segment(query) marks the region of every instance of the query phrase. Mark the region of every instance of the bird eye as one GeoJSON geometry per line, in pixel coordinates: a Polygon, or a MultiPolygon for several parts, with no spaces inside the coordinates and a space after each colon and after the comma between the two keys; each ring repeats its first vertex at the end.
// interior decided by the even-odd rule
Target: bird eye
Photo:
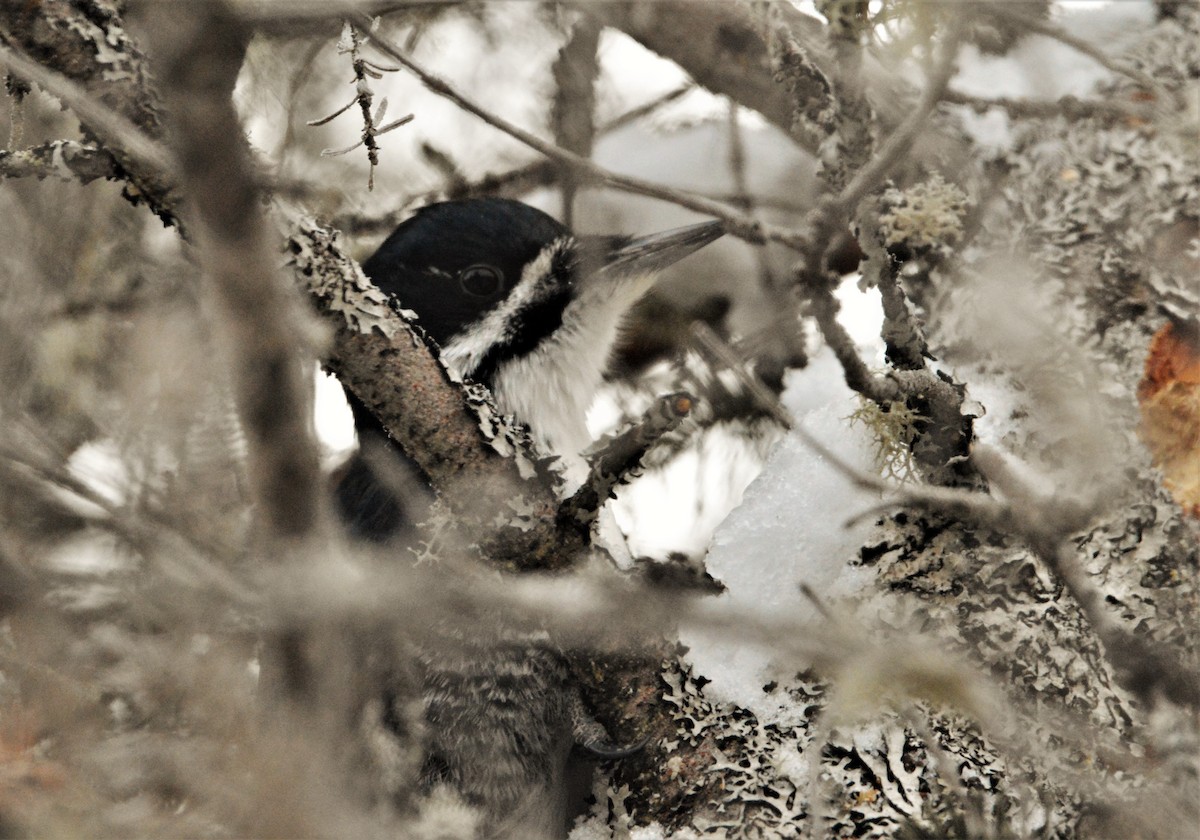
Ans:
{"type": "Polygon", "coordinates": [[[459,276],[460,286],[467,294],[478,297],[490,297],[499,291],[503,284],[503,274],[497,269],[489,265],[473,265],[463,270],[459,276]]]}

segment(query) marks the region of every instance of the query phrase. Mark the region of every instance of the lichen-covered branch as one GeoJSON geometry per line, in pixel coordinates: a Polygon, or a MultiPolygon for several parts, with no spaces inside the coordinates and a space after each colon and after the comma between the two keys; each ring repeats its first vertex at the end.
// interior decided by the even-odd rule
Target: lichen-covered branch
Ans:
{"type": "Polygon", "coordinates": [[[462,385],[451,380],[445,368],[436,360],[410,320],[393,310],[383,294],[366,279],[359,266],[342,251],[336,232],[303,218],[292,220],[288,247],[295,272],[333,331],[333,347],[327,364],[387,429],[392,437],[416,463],[460,518],[464,531],[481,540],[484,556],[498,567],[516,570],[554,569],[569,565],[587,545],[587,534],[560,532],[555,523],[556,502],[548,484],[527,480],[536,473],[526,441],[496,410],[487,395],[474,385],[465,403],[462,385]]]}
{"type": "Polygon", "coordinates": [[[29,148],[12,151],[0,151],[0,176],[11,178],[33,177],[40,180],[49,177],[86,184],[99,179],[115,180],[122,176],[122,170],[109,152],[98,147],[68,140],[59,140],[29,148]]]}
{"type": "Polygon", "coordinates": [[[869,161],[855,172],[848,184],[832,199],[827,212],[851,213],[861,200],[880,185],[912,147],[918,136],[929,128],[930,115],[940,102],[955,68],[962,36],[961,25],[952,26],[939,45],[939,54],[919,100],[905,119],[887,138],[874,153],[869,161]]]}
{"type": "Polygon", "coordinates": [[[378,108],[373,110],[374,93],[370,80],[382,78],[384,73],[394,72],[398,69],[378,64],[363,56],[364,41],[357,29],[347,22],[343,29],[343,36],[338,45],[339,54],[350,55],[354,76],[356,96],[332,114],[309,122],[310,126],[324,125],[358,104],[363,126],[360,140],[349,146],[341,149],[324,149],[321,156],[342,156],[362,146],[366,148],[369,163],[368,190],[373,190],[375,169],[379,163],[379,147],[375,138],[407,124],[415,116],[410,114],[388,123],[383,123],[388,103],[386,97],[381,100],[378,108]]]}
{"type": "Polygon", "coordinates": [[[645,454],[665,435],[675,429],[692,410],[694,399],[688,394],[680,392],[662,396],[644,415],[629,428],[601,440],[597,445],[597,450],[590,460],[590,471],[587,480],[560,508],[558,515],[560,521],[571,527],[589,529],[616,487],[632,478],[645,454]]]}
{"type": "MultiPolygon", "coordinates": [[[[47,0],[37,3],[0,3],[0,41],[45,67],[55,69],[67,82],[60,91],[48,91],[56,96],[78,84],[86,96],[68,95],[75,103],[89,110],[79,114],[86,131],[105,138],[105,127],[123,120],[152,141],[162,136],[159,108],[149,85],[144,56],[125,30],[120,4],[110,0],[47,0]]],[[[164,167],[139,167],[134,158],[140,151],[145,158],[148,148],[134,143],[116,143],[110,151],[124,168],[128,184],[124,195],[135,204],[144,200],[168,224],[174,220],[174,201],[164,180],[164,167]]],[[[123,132],[123,140],[130,140],[130,132],[123,132]]]]}

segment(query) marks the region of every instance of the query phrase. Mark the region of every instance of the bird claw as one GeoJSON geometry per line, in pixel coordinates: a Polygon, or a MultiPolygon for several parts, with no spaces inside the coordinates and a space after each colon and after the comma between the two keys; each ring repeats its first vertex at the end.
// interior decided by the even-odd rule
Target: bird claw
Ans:
{"type": "Polygon", "coordinates": [[[582,743],[577,745],[591,757],[602,761],[626,759],[644,750],[649,742],[649,738],[643,738],[633,745],[621,746],[605,742],[582,743]]]}
{"type": "Polygon", "coordinates": [[[605,761],[623,759],[636,754],[647,746],[649,739],[644,738],[632,745],[622,746],[612,743],[609,733],[605,729],[588,711],[577,686],[569,688],[568,705],[573,738],[576,746],[594,759],[605,761]]]}

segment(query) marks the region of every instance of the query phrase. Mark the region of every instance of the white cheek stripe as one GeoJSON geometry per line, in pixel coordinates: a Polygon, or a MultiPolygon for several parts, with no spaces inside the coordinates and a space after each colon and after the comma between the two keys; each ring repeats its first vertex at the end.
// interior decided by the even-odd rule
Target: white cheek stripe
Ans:
{"type": "Polygon", "coordinates": [[[511,321],[516,312],[535,301],[546,287],[538,282],[549,272],[553,259],[571,245],[572,241],[568,236],[555,241],[541,252],[535,260],[526,266],[518,283],[499,306],[488,311],[484,317],[465,328],[442,348],[441,355],[443,362],[461,375],[470,375],[480,364],[492,348],[510,338],[511,321]]]}
{"type": "Polygon", "coordinates": [[[586,289],[564,309],[562,326],[527,355],[501,363],[495,375],[493,389],[502,412],[516,416],[528,425],[537,441],[547,453],[562,456],[568,469],[568,489],[575,489],[586,475],[586,465],[579,453],[591,442],[586,427],[586,413],[598,390],[622,317],[644,288],[638,284],[622,284],[615,286],[604,284],[586,289]]]}
{"type": "MultiPolygon", "coordinates": [[[[654,273],[623,276],[584,278],[563,312],[561,326],[523,356],[500,363],[490,383],[501,413],[513,415],[529,426],[539,447],[547,454],[560,456],[566,469],[567,491],[575,490],[587,475],[587,465],[580,453],[591,442],[586,427],[586,412],[601,384],[603,372],[625,312],[653,285],[654,273]]],[[[543,282],[553,259],[574,243],[566,237],[557,241],[526,268],[516,287],[497,309],[489,312],[446,344],[440,356],[450,369],[463,376],[475,371],[491,349],[509,338],[513,314],[545,294],[549,287],[543,282]]]]}

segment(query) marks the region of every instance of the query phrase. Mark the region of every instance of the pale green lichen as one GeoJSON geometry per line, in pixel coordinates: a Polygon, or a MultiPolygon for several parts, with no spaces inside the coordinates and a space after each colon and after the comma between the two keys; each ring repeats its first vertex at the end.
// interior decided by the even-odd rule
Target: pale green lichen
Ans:
{"type": "Polygon", "coordinates": [[[913,249],[944,249],[957,241],[963,232],[963,221],[968,208],[968,196],[957,185],[945,182],[939,174],[935,174],[927,181],[916,184],[904,190],[893,188],[886,191],[881,201],[880,228],[887,246],[904,244],[913,249]]]}
{"type": "Polygon", "coordinates": [[[875,458],[877,466],[888,478],[900,482],[916,481],[917,474],[912,452],[912,444],[917,434],[916,424],[923,416],[900,401],[891,403],[886,408],[866,399],[860,398],[859,407],[846,418],[851,422],[865,426],[873,435],[875,442],[875,458]]]}

